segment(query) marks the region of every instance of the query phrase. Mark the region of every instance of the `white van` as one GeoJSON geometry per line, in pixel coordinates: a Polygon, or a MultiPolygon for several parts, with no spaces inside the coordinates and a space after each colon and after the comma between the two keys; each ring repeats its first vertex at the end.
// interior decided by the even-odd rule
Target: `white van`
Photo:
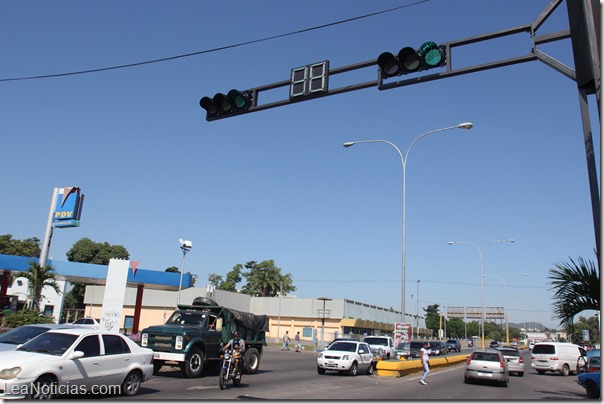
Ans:
{"type": "Polygon", "coordinates": [[[559,372],[566,377],[576,371],[576,366],[578,358],[586,354],[585,350],[579,346],[571,343],[549,342],[539,342],[533,347],[531,355],[531,367],[536,370],[538,374],[543,375],[546,371],[559,372]]]}

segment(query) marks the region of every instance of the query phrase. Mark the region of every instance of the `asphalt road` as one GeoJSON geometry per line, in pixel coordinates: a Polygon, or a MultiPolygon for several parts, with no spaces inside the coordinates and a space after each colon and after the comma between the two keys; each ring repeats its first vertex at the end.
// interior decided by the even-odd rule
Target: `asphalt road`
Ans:
{"type": "Polygon", "coordinates": [[[525,377],[511,376],[508,388],[485,384],[465,384],[463,380],[464,364],[446,368],[433,369],[428,378],[429,384],[425,386],[419,384],[420,372],[399,378],[391,377],[360,375],[353,377],[331,372],[320,376],[316,370],[316,352],[305,352],[283,351],[273,347],[265,347],[265,353],[258,373],[254,375],[243,375],[241,386],[237,388],[231,385],[225,390],[219,390],[217,374],[209,374],[197,379],[184,379],[176,369],[164,367],[159,374],[143,384],[138,395],[133,397],[106,397],[102,399],[151,400],[226,400],[249,399],[312,400],[350,399],[361,400],[486,400],[561,400],[586,399],[585,390],[576,383],[577,377],[573,375],[567,377],[550,373],[539,375],[530,368],[530,351],[524,351],[525,365],[525,377]]]}

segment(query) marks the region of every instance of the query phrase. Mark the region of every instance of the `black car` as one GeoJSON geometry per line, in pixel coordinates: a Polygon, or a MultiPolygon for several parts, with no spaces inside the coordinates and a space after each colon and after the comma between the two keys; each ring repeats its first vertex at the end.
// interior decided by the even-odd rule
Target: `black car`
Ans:
{"type": "Polygon", "coordinates": [[[499,345],[498,341],[492,341],[490,344],[490,348],[498,348],[499,346],[499,345]]]}
{"type": "Polygon", "coordinates": [[[424,342],[418,341],[411,341],[410,344],[410,351],[409,358],[419,358],[420,356],[420,351],[423,346],[424,342]]]}
{"type": "Polygon", "coordinates": [[[461,344],[459,340],[454,339],[450,339],[446,342],[449,352],[453,351],[460,352],[461,350],[461,344]]]}
{"type": "Polygon", "coordinates": [[[445,343],[441,341],[430,341],[430,349],[432,353],[432,355],[447,355],[449,351],[446,343],[445,343]]]}

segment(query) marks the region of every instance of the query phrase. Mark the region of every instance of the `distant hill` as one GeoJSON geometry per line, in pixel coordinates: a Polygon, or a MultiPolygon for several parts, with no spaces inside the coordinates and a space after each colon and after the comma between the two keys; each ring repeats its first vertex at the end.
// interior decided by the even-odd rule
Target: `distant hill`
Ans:
{"type": "Polygon", "coordinates": [[[524,323],[510,323],[507,325],[511,328],[518,328],[520,329],[525,327],[542,331],[543,331],[547,328],[544,325],[538,322],[528,322],[524,323]]]}

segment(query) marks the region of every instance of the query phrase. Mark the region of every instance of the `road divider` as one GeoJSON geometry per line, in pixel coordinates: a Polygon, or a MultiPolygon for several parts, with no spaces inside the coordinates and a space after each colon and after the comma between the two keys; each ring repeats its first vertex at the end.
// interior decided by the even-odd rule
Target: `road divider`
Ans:
{"type": "MultiPolygon", "coordinates": [[[[401,377],[409,374],[424,371],[420,360],[403,360],[381,360],[376,363],[376,373],[379,376],[394,377],[401,377]]],[[[456,365],[465,362],[469,354],[462,354],[439,357],[433,357],[429,359],[429,364],[431,369],[456,365]]]]}

